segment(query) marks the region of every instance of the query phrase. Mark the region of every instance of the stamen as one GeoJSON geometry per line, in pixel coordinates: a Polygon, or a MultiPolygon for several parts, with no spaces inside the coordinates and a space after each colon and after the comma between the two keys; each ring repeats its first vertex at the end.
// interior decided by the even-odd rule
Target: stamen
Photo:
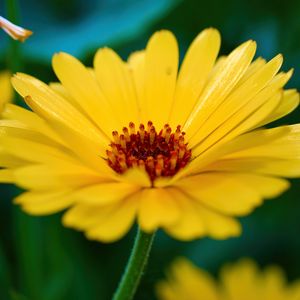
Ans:
{"type": "Polygon", "coordinates": [[[108,158],[112,164],[115,164],[116,162],[116,158],[114,154],[113,155],[112,151],[106,150],[106,153],[108,158]]]}
{"type": "Polygon", "coordinates": [[[135,128],[135,124],[132,122],[129,123],[130,135],[135,135],[136,133],[135,128]]]}
{"type": "Polygon", "coordinates": [[[154,169],[154,160],[152,156],[148,157],[147,156],[146,164],[147,162],[147,167],[152,170],[154,169]]]}
{"type": "Polygon", "coordinates": [[[153,125],[154,124],[150,121],[149,120],[147,124],[148,126],[148,130],[147,128],[148,132],[150,132],[151,129],[153,125]]]}
{"type": "Polygon", "coordinates": [[[120,144],[123,149],[126,150],[126,142],[125,137],[122,133],[122,135],[120,135],[120,144]]]}
{"type": "Polygon", "coordinates": [[[155,171],[156,177],[160,177],[162,173],[162,169],[160,165],[158,163],[155,167],[155,171]]]}
{"type": "Polygon", "coordinates": [[[164,167],[164,158],[162,154],[159,154],[157,157],[157,163],[160,167],[162,170],[164,167]]]}
{"type": "Polygon", "coordinates": [[[145,128],[143,124],[140,124],[139,129],[140,138],[143,144],[144,141],[145,135],[145,128]]]}
{"type": "Polygon", "coordinates": [[[169,125],[167,124],[165,124],[161,134],[162,137],[165,138],[167,129],[169,128],[169,125]]]}
{"type": "Polygon", "coordinates": [[[184,156],[186,150],[184,146],[180,146],[179,148],[179,152],[178,155],[179,159],[182,159],[184,156]]]}
{"type": "Polygon", "coordinates": [[[178,140],[179,137],[181,132],[180,130],[181,126],[179,125],[178,125],[176,130],[174,134],[174,139],[177,140],[178,140]]]}
{"type": "Polygon", "coordinates": [[[150,130],[150,144],[151,146],[154,142],[154,141],[156,134],[155,128],[153,125],[150,130]]]}
{"type": "Polygon", "coordinates": [[[129,161],[129,165],[133,167],[137,167],[138,165],[138,161],[137,160],[134,156],[130,156],[128,160],[129,161]]]}
{"type": "Polygon", "coordinates": [[[180,136],[178,140],[178,143],[180,147],[183,147],[184,145],[184,137],[182,136],[180,136]]]}
{"type": "Polygon", "coordinates": [[[168,124],[165,124],[162,130],[158,133],[150,120],[147,124],[147,131],[142,123],[141,123],[137,132],[134,123],[130,122],[128,127],[123,127],[123,134],[119,135],[117,131],[113,131],[113,141],[110,145],[111,149],[106,151],[109,166],[117,172],[121,174],[125,172],[130,168],[135,167],[139,167],[147,172],[152,182],[158,177],[165,176],[173,176],[181,169],[185,167],[191,158],[191,150],[187,149],[187,144],[184,140],[184,132],[181,132],[181,127],[177,126],[176,130],[173,134],[171,128],[168,124]]]}
{"type": "Polygon", "coordinates": [[[120,151],[119,152],[118,158],[120,158],[125,161],[126,161],[126,156],[124,152],[120,151]]]}
{"type": "Polygon", "coordinates": [[[130,137],[129,132],[127,127],[125,127],[124,126],[123,131],[125,138],[126,142],[129,142],[130,141],[130,137]]]}
{"type": "Polygon", "coordinates": [[[121,168],[122,173],[123,172],[127,170],[127,165],[125,159],[123,157],[119,157],[118,160],[119,164],[121,168]]]}
{"type": "Polygon", "coordinates": [[[115,143],[118,144],[120,143],[119,136],[117,131],[113,131],[112,133],[113,137],[115,143]]]}
{"type": "Polygon", "coordinates": [[[111,148],[114,155],[117,156],[118,156],[119,152],[117,147],[116,144],[111,144],[111,148]]]}
{"type": "Polygon", "coordinates": [[[145,162],[143,160],[139,160],[138,162],[138,166],[142,169],[145,170],[145,162]]]}
{"type": "Polygon", "coordinates": [[[170,168],[171,170],[175,170],[177,162],[177,153],[176,151],[172,151],[170,161],[170,168]]]}
{"type": "Polygon", "coordinates": [[[171,135],[171,131],[172,131],[170,127],[169,126],[166,130],[165,136],[165,140],[168,144],[169,142],[169,140],[171,135]]]}

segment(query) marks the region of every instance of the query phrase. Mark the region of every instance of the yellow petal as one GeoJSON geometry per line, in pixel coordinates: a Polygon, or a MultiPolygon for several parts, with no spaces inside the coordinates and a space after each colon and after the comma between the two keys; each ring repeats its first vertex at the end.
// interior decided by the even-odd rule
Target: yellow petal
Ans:
{"type": "Polygon", "coordinates": [[[263,126],[266,124],[270,123],[283,117],[287,115],[293,111],[298,107],[299,103],[299,94],[296,90],[292,89],[290,90],[285,90],[282,97],[281,101],[278,107],[274,110],[272,114],[271,114],[264,120],[259,125],[259,126],[263,126]]]}
{"type": "Polygon", "coordinates": [[[161,128],[166,122],[166,118],[169,116],[173,102],[178,68],[178,61],[179,57],[177,41],[171,32],[163,30],[155,33],[150,39],[146,48],[145,67],[145,100],[141,109],[145,109],[147,119],[153,121],[153,122],[157,128],[161,128]]]}
{"type": "Polygon", "coordinates": [[[289,126],[284,127],[279,127],[271,129],[263,129],[257,130],[243,134],[224,144],[222,144],[217,147],[212,151],[210,151],[203,155],[199,156],[199,158],[195,159],[182,170],[186,172],[182,172],[181,177],[189,173],[199,173],[204,167],[217,160],[224,157],[235,157],[248,150],[254,148],[270,144],[278,140],[283,137],[290,132],[289,126]]]}
{"type": "Polygon", "coordinates": [[[129,197],[125,198],[124,197],[118,202],[112,205],[100,206],[79,204],[70,209],[63,217],[63,225],[86,231],[87,238],[99,240],[103,242],[112,242],[122,237],[130,228],[133,224],[138,203],[139,193],[136,193],[129,197]]]}
{"type": "Polygon", "coordinates": [[[52,127],[56,130],[65,141],[74,155],[76,155],[80,160],[86,164],[91,168],[109,177],[115,177],[115,172],[109,167],[107,161],[103,158],[107,156],[105,152],[106,147],[99,147],[99,145],[92,140],[88,138],[83,134],[76,132],[69,127],[64,125],[60,123],[50,121],[52,127]]]}
{"type": "Polygon", "coordinates": [[[225,216],[221,214],[214,212],[213,210],[205,209],[202,206],[198,207],[198,212],[199,218],[201,218],[205,224],[206,230],[206,235],[214,239],[218,239],[223,240],[227,239],[231,237],[235,237],[240,236],[242,231],[241,226],[239,222],[233,218],[225,216]]]}
{"type": "Polygon", "coordinates": [[[6,152],[4,149],[0,148],[0,166],[2,167],[9,168],[13,168],[21,166],[27,163],[28,165],[28,162],[17,157],[6,152]]]}
{"type": "MultiPolygon", "coordinates": [[[[95,148],[93,144],[88,143],[83,137],[77,136],[74,138],[71,134],[75,134],[74,130],[67,133],[68,143],[70,143],[72,137],[74,153],[70,152],[65,149],[56,146],[44,144],[42,142],[26,139],[26,136],[16,137],[16,138],[9,136],[0,137],[2,145],[6,152],[25,160],[37,163],[48,163],[55,164],[59,166],[65,162],[74,163],[78,162],[76,155],[93,170],[99,171],[99,177],[114,178],[116,173],[110,168],[105,160],[98,155],[100,154],[92,150],[95,148]]],[[[62,126],[60,129],[60,133],[64,132],[62,126]]]]}
{"type": "Polygon", "coordinates": [[[212,111],[214,111],[232,90],[238,81],[247,69],[255,53],[256,45],[253,41],[249,41],[236,48],[226,59],[222,68],[215,72],[205,87],[196,105],[184,126],[184,131],[187,131],[188,136],[192,137],[206,120],[206,116],[209,116],[212,111]]]}
{"type": "Polygon", "coordinates": [[[63,145],[64,143],[62,139],[53,131],[45,121],[36,114],[28,110],[13,104],[7,104],[4,109],[2,113],[2,118],[8,120],[12,120],[16,121],[17,120],[19,124],[18,128],[25,128],[36,131],[63,145]]]}
{"type": "Polygon", "coordinates": [[[222,55],[223,56],[219,56],[216,60],[215,64],[212,69],[208,77],[207,81],[208,81],[215,76],[216,73],[220,72],[221,69],[225,66],[228,56],[222,55]]]}
{"type": "Polygon", "coordinates": [[[233,115],[229,120],[221,125],[214,131],[195,148],[193,152],[193,156],[198,156],[206,151],[225,143],[242,134],[248,131],[253,128],[270,114],[274,111],[280,102],[281,97],[281,93],[279,92],[272,97],[266,99],[260,96],[258,99],[254,99],[240,110],[233,115]]]}
{"type": "Polygon", "coordinates": [[[248,172],[267,175],[274,176],[286,177],[295,178],[300,176],[300,160],[286,160],[282,159],[262,158],[253,158],[249,158],[225,159],[216,162],[207,167],[206,170],[213,171],[218,171],[241,172],[248,172]]]}
{"type": "Polygon", "coordinates": [[[37,130],[33,129],[35,128],[30,128],[25,124],[16,120],[5,120],[1,119],[0,122],[0,135],[4,137],[13,137],[18,139],[22,139],[42,144],[56,148],[57,148],[62,151],[64,151],[67,149],[65,147],[56,141],[55,141],[37,130]]]}
{"type": "Polygon", "coordinates": [[[272,129],[261,130],[261,132],[270,133],[278,131],[278,132],[283,131],[276,139],[266,140],[262,143],[249,143],[248,147],[242,148],[236,148],[234,152],[226,156],[226,158],[234,159],[237,158],[259,158],[263,157],[267,158],[288,159],[300,159],[300,127],[299,123],[294,125],[284,126],[272,129]]]}
{"type": "Polygon", "coordinates": [[[197,214],[193,202],[183,194],[173,188],[171,191],[173,196],[174,200],[178,202],[181,210],[181,216],[179,220],[174,224],[170,226],[165,227],[166,232],[172,236],[178,239],[188,241],[206,235],[205,225],[203,221],[197,214]]]}
{"type": "Polygon", "coordinates": [[[217,152],[215,157],[219,157],[224,156],[229,157],[232,155],[235,157],[244,151],[244,150],[248,152],[250,149],[254,148],[268,145],[278,141],[290,134],[292,130],[290,126],[283,126],[269,129],[260,129],[249,132],[241,135],[237,137],[231,141],[227,143],[215,151],[217,152]]]}
{"type": "Polygon", "coordinates": [[[232,173],[234,174],[218,172],[219,173],[210,172],[212,173],[205,173],[194,176],[188,177],[177,182],[176,185],[186,193],[203,205],[217,211],[230,215],[244,215],[248,214],[257,206],[262,204],[263,198],[269,198],[277,196],[289,187],[288,181],[281,179],[250,174],[238,173],[232,173]]]}
{"type": "Polygon", "coordinates": [[[13,183],[14,181],[14,177],[13,170],[11,169],[0,169],[0,183],[13,183]]]}
{"type": "Polygon", "coordinates": [[[259,194],[248,186],[239,181],[230,174],[222,173],[215,173],[206,173],[194,176],[188,177],[179,181],[176,185],[192,198],[207,207],[229,215],[245,215],[251,212],[254,208],[262,203],[262,200],[259,194]]]}
{"type": "Polygon", "coordinates": [[[119,176],[117,174],[116,178],[118,181],[128,183],[137,185],[141,187],[150,188],[152,185],[152,183],[147,172],[144,170],[140,168],[131,168],[119,176]]]}
{"type": "Polygon", "coordinates": [[[236,113],[237,113],[250,102],[252,101],[253,97],[259,93],[272,79],[279,69],[282,63],[282,56],[278,55],[268,63],[264,65],[259,69],[242,84],[235,88],[228,97],[225,98],[215,109],[211,114],[205,116],[206,122],[204,122],[197,132],[190,141],[190,145],[193,147],[194,144],[202,140],[211,133],[219,127],[222,123],[229,122],[230,118],[236,113]]]}
{"type": "Polygon", "coordinates": [[[58,165],[31,165],[18,168],[14,171],[15,183],[20,186],[27,189],[44,190],[51,189],[49,190],[67,187],[78,188],[90,184],[94,184],[108,179],[104,179],[96,173],[82,166],[69,163],[63,161],[58,165]]]}
{"type": "Polygon", "coordinates": [[[277,108],[281,100],[282,94],[281,88],[284,86],[291,76],[292,72],[282,73],[275,76],[267,86],[229,118],[220,124],[218,123],[217,128],[202,137],[197,134],[196,136],[189,141],[190,146],[195,148],[198,143],[199,147],[193,153],[196,157],[203,149],[212,144],[212,140],[214,140],[217,136],[223,143],[229,139],[251,129],[255,128],[277,108]],[[228,133],[230,134],[224,138],[224,131],[228,133]],[[235,126],[236,128],[232,130],[235,126]]]}
{"type": "Polygon", "coordinates": [[[21,205],[23,210],[30,214],[35,215],[46,215],[55,213],[60,211],[70,206],[73,202],[72,196],[69,190],[58,190],[60,191],[38,192],[34,191],[30,192],[26,192],[15,198],[14,202],[21,205]]]}
{"type": "Polygon", "coordinates": [[[177,298],[182,296],[175,290],[173,285],[168,284],[168,282],[160,281],[162,282],[157,283],[155,288],[157,296],[158,299],[163,300],[177,300],[179,299],[177,298]]]}
{"type": "Polygon", "coordinates": [[[91,239],[94,239],[109,243],[109,242],[113,242],[119,239],[125,235],[129,230],[133,224],[135,217],[137,208],[136,193],[134,195],[120,203],[120,205],[114,209],[114,211],[105,218],[101,219],[92,227],[86,232],[86,236],[91,239]]]}
{"type": "Polygon", "coordinates": [[[260,146],[270,143],[286,135],[291,130],[287,127],[277,127],[279,128],[267,129],[262,129],[243,134],[224,144],[220,145],[213,150],[207,152],[203,155],[199,156],[199,158],[194,159],[183,169],[178,172],[175,176],[170,179],[162,179],[158,178],[155,183],[155,186],[168,186],[175,183],[180,179],[191,174],[197,174],[201,172],[206,167],[217,160],[225,156],[228,157],[234,156],[238,153],[243,153],[243,150],[247,150],[253,147],[260,146]]]}
{"type": "Polygon", "coordinates": [[[144,104],[145,98],[145,90],[144,86],[145,82],[145,51],[138,51],[131,54],[128,59],[128,67],[131,73],[134,82],[137,99],[139,113],[140,117],[143,122],[148,122],[147,118],[146,113],[144,110],[143,112],[141,108],[144,104]]]}
{"type": "Polygon", "coordinates": [[[221,271],[221,275],[222,285],[224,288],[224,298],[235,300],[245,299],[246,300],[252,300],[254,294],[256,299],[262,300],[260,293],[260,278],[257,266],[252,261],[244,259],[237,264],[232,266],[231,265],[223,267],[221,271]]]}
{"type": "Polygon", "coordinates": [[[84,114],[84,110],[81,107],[76,101],[70,94],[66,88],[60,83],[56,82],[51,82],[50,84],[49,82],[49,87],[56,93],[58,94],[69,102],[73,106],[79,111],[84,114]]]}
{"type": "Polygon", "coordinates": [[[125,197],[127,197],[136,192],[141,188],[135,185],[117,182],[104,182],[99,184],[93,185],[80,189],[76,194],[76,198],[77,202],[89,205],[106,205],[113,204],[121,200],[125,197]]]}
{"type": "Polygon", "coordinates": [[[184,124],[188,116],[191,112],[203,89],[207,79],[216,59],[220,46],[220,33],[215,29],[211,28],[203,31],[193,41],[186,54],[179,72],[178,79],[176,86],[175,98],[169,123],[173,126],[180,124],[184,124]],[[185,109],[182,109],[183,105],[185,109]]]}
{"type": "Polygon", "coordinates": [[[239,235],[241,231],[240,224],[232,218],[223,215],[206,208],[195,200],[189,197],[181,191],[177,189],[170,189],[173,197],[179,204],[181,209],[181,217],[176,223],[166,226],[165,229],[168,233],[178,239],[187,241],[207,235],[217,239],[222,239],[227,238],[230,236],[235,236],[239,235]]]}
{"type": "Polygon", "coordinates": [[[180,214],[180,210],[176,201],[172,196],[167,189],[152,188],[148,189],[144,189],[140,195],[138,215],[138,222],[142,229],[147,232],[151,232],[160,227],[160,226],[169,225],[175,222],[179,218],[180,214]]]}
{"type": "Polygon", "coordinates": [[[292,283],[290,287],[290,291],[288,291],[288,299],[292,300],[296,300],[300,298],[300,281],[299,279],[297,280],[293,283],[292,283]]]}
{"type": "Polygon", "coordinates": [[[91,227],[95,224],[100,220],[107,217],[120,203],[110,205],[102,206],[79,204],[77,203],[69,209],[67,211],[63,216],[62,222],[65,226],[74,228],[78,230],[86,230],[91,227]]]}
{"type": "Polygon", "coordinates": [[[94,125],[63,98],[51,90],[47,85],[32,77],[24,74],[17,74],[12,80],[13,86],[25,99],[27,103],[36,113],[44,118],[48,121],[54,121],[69,127],[73,130],[84,135],[95,143],[99,143],[99,149],[105,149],[107,141],[101,133],[94,125]]]}
{"type": "Polygon", "coordinates": [[[3,109],[4,105],[12,100],[13,96],[13,90],[10,81],[11,74],[9,72],[5,71],[6,72],[0,72],[0,89],[1,93],[0,98],[0,113],[3,109]]]}
{"type": "Polygon", "coordinates": [[[186,294],[187,298],[185,299],[193,299],[194,296],[201,294],[201,298],[202,297],[207,300],[218,300],[217,291],[217,287],[215,283],[214,278],[207,272],[196,267],[190,262],[184,258],[177,258],[172,266],[171,273],[172,279],[179,285],[179,289],[183,292],[182,295],[186,294]]]}
{"type": "Polygon", "coordinates": [[[208,300],[218,300],[217,287],[213,278],[213,277],[203,270],[199,269],[190,262],[184,258],[179,258],[175,260],[175,261],[169,271],[167,280],[159,283],[157,287],[157,292],[159,296],[159,299],[164,300],[174,299],[177,300],[189,300],[187,299],[199,300],[203,299],[208,300]]]}
{"type": "Polygon", "coordinates": [[[96,80],[89,70],[88,70],[75,58],[65,53],[61,53],[54,55],[52,63],[53,68],[57,76],[63,85],[77,103],[108,137],[110,137],[113,130],[123,125],[117,122],[112,109],[105,98],[96,80]]]}
{"type": "Polygon", "coordinates": [[[138,124],[140,123],[140,119],[133,79],[131,76],[130,71],[121,59],[113,50],[106,48],[101,48],[96,54],[94,60],[94,66],[97,79],[102,91],[109,102],[115,115],[123,122],[123,126],[127,126],[131,122],[138,124]]]}
{"type": "Polygon", "coordinates": [[[58,148],[32,141],[27,140],[23,138],[18,138],[7,136],[1,138],[1,142],[2,146],[7,152],[20,158],[24,160],[28,160],[29,161],[38,163],[49,162],[68,161],[73,160],[69,156],[64,153],[58,148]]]}
{"type": "Polygon", "coordinates": [[[275,299],[273,300],[278,300],[291,299],[283,296],[287,294],[286,291],[287,281],[284,273],[279,267],[275,266],[268,266],[264,271],[264,276],[263,280],[264,286],[264,291],[265,297],[263,298],[275,299]]]}
{"type": "Polygon", "coordinates": [[[251,63],[247,70],[239,81],[237,85],[238,86],[242,85],[245,82],[255,73],[260,69],[266,64],[266,60],[260,57],[259,57],[251,63]]]}

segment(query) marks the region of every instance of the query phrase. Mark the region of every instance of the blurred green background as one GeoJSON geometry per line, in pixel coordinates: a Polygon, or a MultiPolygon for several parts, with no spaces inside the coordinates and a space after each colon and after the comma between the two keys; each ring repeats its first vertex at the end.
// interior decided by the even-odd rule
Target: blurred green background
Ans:
{"type": "MultiPolygon", "coordinates": [[[[172,30],[178,38],[182,55],[192,40],[203,28],[211,26],[218,28],[222,34],[222,54],[226,54],[240,43],[251,38],[258,42],[258,55],[269,59],[281,51],[285,58],[284,71],[295,66],[295,73],[288,86],[300,88],[300,1],[260,0],[246,1],[231,0],[223,1],[211,0],[207,1],[191,0],[60,0],[25,0],[21,2],[22,25],[34,31],[34,35],[22,47],[23,62],[18,68],[47,82],[56,80],[51,67],[51,57],[54,52],[65,51],[77,56],[87,65],[91,65],[93,54],[97,48],[105,45],[113,48],[126,58],[130,52],[143,48],[150,35],[156,30],[164,28],[172,30]]],[[[25,215],[10,200],[21,191],[14,187],[2,185],[0,207],[0,299],[29,300],[105,300],[111,298],[129,254],[135,233],[135,229],[119,242],[109,245],[89,241],[80,233],[62,227],[59,215],[39,218],[25,215]]],[[[294,180],[291,189],[278,199],[267,202],[250,216],[242,219],[244,231],[243,236],[223,241],[215,241],[208,238],[188,243],[178,242],[159,232],[155,241],[148,269],[139,288],[136,298],[140,300],[154,299],[153,288],[156,281],[163,276],[163,271],[176,256],[185,255],[201,266],[216,274],[223,262],[236,260],[241,257],[250,256],[263,266],[269,264],[278,264],[285,270],[290,281],[300,277],[300,204],[299,197],[300,187],[299,180],[294,180]]],[[[12,50],[9,44],[9,39],[1,31],[0,36],[0,69],[5,69],[12,50]]],[[[300,121],[299,109],[277,124],[286,124],[300,121]]],[[[0,15],[6,16],[4,3],[0,2],[0,15]]]]}

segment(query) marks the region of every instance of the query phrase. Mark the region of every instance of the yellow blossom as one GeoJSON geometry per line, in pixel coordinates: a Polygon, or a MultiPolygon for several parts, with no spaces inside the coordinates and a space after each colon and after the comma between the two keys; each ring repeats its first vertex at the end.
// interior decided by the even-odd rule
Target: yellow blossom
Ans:
{"type": "Polygon", "coordinates": [[[156,288],[158,299],[163,300],[257,300],[296,300],[300,299],[300,280],[291,284],[287,284],[285,276],[281,269],[275,266],[270,266],[261,271],[254,262],[249,259],[243,259],[234,264],[227,265],[222,268],[218,281],[213,278],[210,274],[194,265],[183,257],[174,262],[167,275],[167,279],[158,283],[156,288]]]}
{"type": "Polygon", "coordinates": [[[164,30],[155,33],[150,39],[145,50],[133,53],[125,63],[113,50],[106,48],[99,49],[95,56],[93,69],[87,68],[76,59],[65,53],[56,54],[53,58],[53,68],[60,82],[47,85],[34,77],[24,74],[16,74],[13,79],[14,88],[23,97],[32,111],[27,110],[12,104],[6,106],[1,123],[1,142],[4,152],[1,159],[0,181],[14,183],[27,190],[14,200],[27,212],[34,215],[46,215],[65,210],[62,224],[84,231],[89,238],[107,242],[115,241],[125,235],[136,220],[144,232],[152,232],[160,228],[179,240],[190,240],[204,236],[222,239],[241,234],[241,227],[237,217],[249,214],[266,199],[276,197],[289,187],[289,182],[281,177],[300,177],[300,125],[284,126],[265,130],[262,126],[286,115],[298,106],[299,98],[296,90],[282,90],[293,71],[278,73],[282,63],[282,56],[278,55],[268,62],[260,57],[252,62],[256,49],[255,41],[247,41],[231,52],[228,56],[217,58],[220,46],[220,33],[212,28],[203,31],[193,41],[179,69],[179,53],[176,39],[171,32],[164,30]]]}

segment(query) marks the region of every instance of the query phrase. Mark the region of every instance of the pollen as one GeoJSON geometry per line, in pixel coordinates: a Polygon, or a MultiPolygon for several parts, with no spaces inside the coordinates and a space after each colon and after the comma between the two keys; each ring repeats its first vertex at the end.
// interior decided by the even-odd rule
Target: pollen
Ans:
{"type": "Polygon", "coordinates": [[[118,173],[122,174],[132,167],[138,167],[146,170],[152,182],[157,178],[162,176],[167,177],[173,176],[181,169],[185,167],[190,160],[191,156],[191,152],[184,138],[185,134],[182,130],[179,124],[173,133],[171,127],[167,124],[158,132],[151,121],[148,121],[147,126],[140,124],[137,129],[135,124],[131,122],[128,127],[124,127],[122,133],[115,131],[112,132],[112,141],[110,145],[110,149],[106,151],[107,155],[107,160],[110,167],[118,173]]]}

